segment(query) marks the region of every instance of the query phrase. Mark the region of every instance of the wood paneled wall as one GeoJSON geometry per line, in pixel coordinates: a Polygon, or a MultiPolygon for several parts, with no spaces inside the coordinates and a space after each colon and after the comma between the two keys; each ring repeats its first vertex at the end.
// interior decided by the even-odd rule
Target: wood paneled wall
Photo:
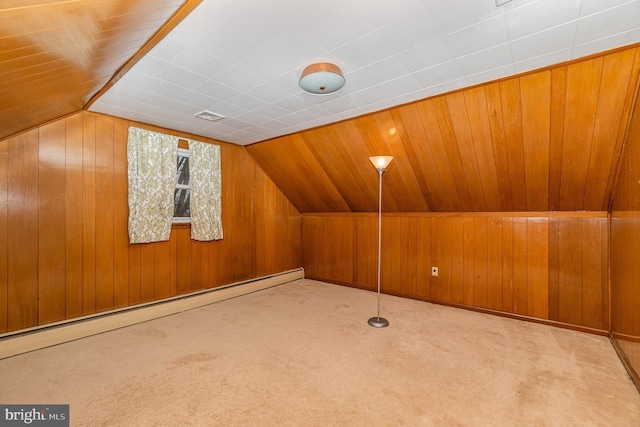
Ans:
{"type": "Polygon", "coordinates": [[[635,47],[467,89],[287,136],[248,146],[247,150],[301,212],[375,212],[377,208],[377,174],[367,157],[376,155],[393,155],[394,160],[385,176],[385,210],[391,212],[464,212],[608,210],[615,175],[640,69],[640,49],[635,47]]]}
{"type": "MultiPolygon", "coordinates": [[[[301,267],[300,214],[242,148],[231,144],[221,143],[224,240],[212,242],[191,241],[189,226],[174,226],[169,241],[150,244],[129,245],[127,230],[127,169],[126,152],[127,130],[130,125],[145,126],[124,120],[83,111],[0,142],[0,332],[6,332],[160,299],[301,267]]],[[[208,141],[203,138],[179,134],[187,138],[208,141]]]]}
{"type": "MultiPolygon", "coordinates": [[[[607,258],[608,244],[607,217],[605,212],[588,213],[519,213],[449,214],[384,214],[381,274],[382,292],[405,297],[483,308],[602,330],[608,330],[607,258]],[[431,266],[439,267],[439,277],[431,277],[431,266]]],[[[377,214],[334,214],[303,214],[303,263],[306,277],[372,290],[377,288],[377,214]]]]}
{"type": "MultiPolygon", "coordinates": [[[[640,371],[640,229],[640,104],[636,101],[635,110],[630,123],[626,145],[612,202],[611,211],[611,326],[612,335],[617,339],[629,362],[635,371],[637,382],[640,371]]],[[[640,389],[640,382],[636,383],[640,389]]]]}

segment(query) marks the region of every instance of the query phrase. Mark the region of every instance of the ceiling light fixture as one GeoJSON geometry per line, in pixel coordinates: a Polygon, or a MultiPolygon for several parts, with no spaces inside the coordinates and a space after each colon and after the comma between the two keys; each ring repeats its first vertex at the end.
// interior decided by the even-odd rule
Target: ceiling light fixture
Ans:
{"type": "Polygon", "coordinates": [[[307,92],[314,94],[329,94],[337,91],[345,85],[346,81],[339,67],[330,63],[317,63],[307,66],[303,71],[299,83],[300,87],[307,92]]]}

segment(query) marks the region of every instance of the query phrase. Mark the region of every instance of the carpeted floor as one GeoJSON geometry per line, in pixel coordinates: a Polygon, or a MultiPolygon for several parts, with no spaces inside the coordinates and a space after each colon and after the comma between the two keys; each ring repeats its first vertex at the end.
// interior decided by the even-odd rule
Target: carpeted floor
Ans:
{"type": "Polygon", "coordinates": [[[169,426],[184,425],[245,426],[640,426],[640,397],[607,339],[603,337],[383,295],[381,315],[391,322],[386,330],[368,327],[367,319],[375,314],[375,293],[308,280],[301,280],[209,306],[0,361],[0,403],[70,404],[71,426],[169,426]]]}

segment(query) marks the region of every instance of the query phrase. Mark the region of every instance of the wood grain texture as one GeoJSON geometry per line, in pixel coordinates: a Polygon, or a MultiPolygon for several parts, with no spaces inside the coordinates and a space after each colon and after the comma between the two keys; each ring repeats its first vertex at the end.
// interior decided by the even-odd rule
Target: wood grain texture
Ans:
{"type": "MultiPolygon", "coordinates": [[[[607,298],[606,275],[602,274],[607,265],[607,217],[603,212],[563,214],[538,212],[534,214],[516,213],[509,215],[498,213],[474,214],[386,213],[383,220],[382,291],[386,293],[412,298],[458,304],[586,327],[604,331],[608,328],[605,312],[607,298]],[[439,267],[438,277],[429,277],[431,266],[439,267]]],[[[327,213],[323,214],[302,214],[303,261],[306,277],[374,290],[376,269],[375,250],[377,243],[371,236],[377,236],[377,216],[370,214],[327,213]],[[352,264],[353,276],[339,265],[341,259],[352,264]]]]}
{"type": "MultiPolygon", "coordinates": [[[[191,241],[189,226],[173,227],[169,241],[150,244],[131,245],[128,241],[127,222],[128,215],[126,149],[128,127],[145,125],[94,113],[82,112],[0,142],[0,331],[9,332],[85,315],[152,301],[301,267],[301,218],[299,213],[242,147],[220,143],[222,154],[223,212],[224,240],[210,242],[191,241]]],[[[346,281],[352,277],[350,260],[345,259],[336,269],[346,281]]],[[[190,139],[199,139],[191,135],[177,135],[190,139]]],[[[345,241],[345,248],[352,248],[350,241],[345,241]]],[[[148,126],[152,130],[164,130],[148,126]]]]}
{"type": "Polygon", "coordinates": [[[81,110],[93,95],[101,89],[123,65],[143,47],[147,47],[147,51],[159,40],[153,39],[154,33],[164,30],[164,34],[177,25],[201,0],[168,0],[140,1],[104,0],[52,1],[36,0],[18,7],[14,5],[0,9],[0,36],[2,40],[3,54],[0,60],[0,115],[3,119],[0,135],[1,139],[81,110]],[[181,8],[188,10],[176,18],[170,19],[181,8]]]}
{"type": "MultiPolygon", "coordinates": [[[[621,159],[619,173],[611,206],[610,221],[610,303],[611,331],[626,352],[627,358],[636,372],[640,372],[640,360],[637,356],[637,344],[640,340],[640,287],[637,282],[640,275],[640,264],[638,260],[640,256],[640,108],[636,99],[635,106],[628,130],[625,149],[621,159]]],[[[598,298],[599,294],[590,297],[598,298]]]]}
{"type": "Polygon", "coordinates": [[[300,212],[377,212],[377,195],[374,170],[367,158],[373,155],[393,155],[394,159],[385,175],[385,206],[388,212],[496,212],[608,210],[619,157],[640,71],[637,47],[631,47],[474,87],[439,96],[248,146],[247,151],[300,212]]]}

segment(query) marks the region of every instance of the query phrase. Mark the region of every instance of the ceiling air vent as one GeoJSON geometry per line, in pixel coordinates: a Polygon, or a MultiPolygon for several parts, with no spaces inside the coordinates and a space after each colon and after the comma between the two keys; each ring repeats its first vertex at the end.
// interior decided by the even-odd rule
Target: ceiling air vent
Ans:
{"type": "Polygon", "coordinates": [[[196,117],[213,122],[221,120],[225,118],[225,116],[218,114],[205,110],[194,115],[196,117]]]}

